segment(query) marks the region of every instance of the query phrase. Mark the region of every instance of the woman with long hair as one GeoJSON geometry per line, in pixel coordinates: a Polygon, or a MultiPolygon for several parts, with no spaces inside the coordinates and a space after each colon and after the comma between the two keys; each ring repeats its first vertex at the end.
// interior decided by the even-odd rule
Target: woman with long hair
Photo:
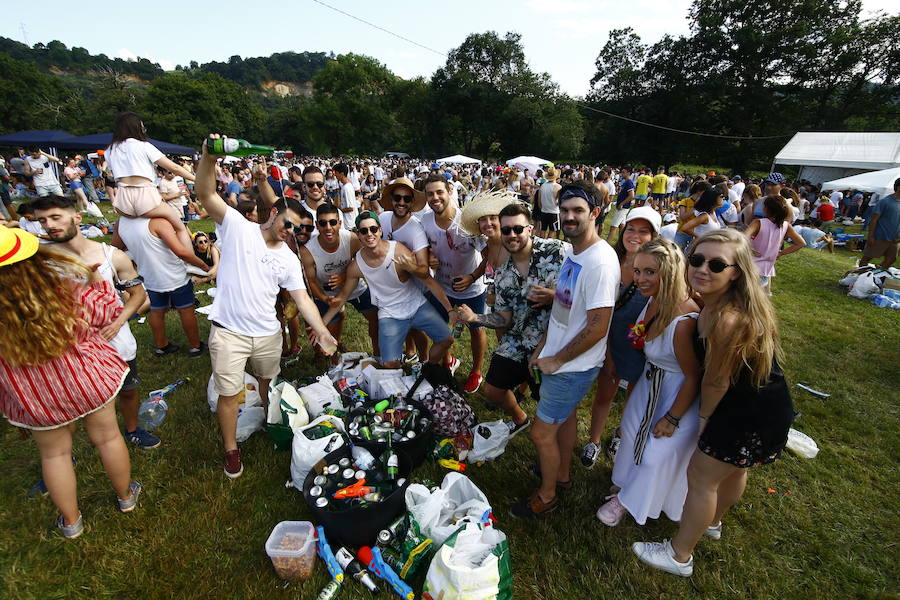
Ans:
{"type": "MultiPolygon", "coordinates": [[[[597,380],[597,387],[592,406],[589,440],[582,450],[581,461],[585,467],[592,468],[600,454],[602,435],[612,402],[621,381],[627,382],[626,401],[644,368],[644,354],[632,345],[628,339],[629,328],[638,321],[638,317],[649,300],[639,290],[635,275],[634,260],[642,245],[658,237],[661,224],[660,214],[649,206],[633,208],[625,219],[623,230],[614,247],[620,262],[621,275],[617,299],[611,318],[606,357],[597,380]]],[[[617,427],[608,450],[611,457],[615,456],[621,438],[617,427]]]]}
{"type": "Polygon", "coordinates": [[[694,342],[699,308],[691,298],[685,279],[684,253],[670,241],[660,238],[641,245],[634,262],[634,277],[641,293],[650,299],[631,329],[631,343],[645,352],[646,363],[622,416],[622,441],[614,461],[612,493],[597,512],[597,518],[607,526],[616,526],[627,512],[642,526],[648,518],[658,518],[663,511],[674,521],[679,521],[687,490],[687,466],[696,443],[698,430],[697,403],[700,380],[700,364],[694,342]]]}
{"type": "Polygon", "coordinates": [[[195,284],[202,283],[214,283],[216,278],[220,255],[219,249],[212,243],[207,233],[203,232],[198,232],[193,235],[193,244],[194,254],[207,265],[208,271],[200,276],[199,272],[191,277],[195,284]]]}
{"type": "Polygon", "coordinates": [[[744,227],[748,227],[756,218],[754,214],[757,210],[761,211],[760,200],[762,193],[760,187],[756,184],[747,184],[742,194],[742,206],[741,219],[744,227]]]}
{"type": "Polygon", "coordinates": [[[117,184],[117,192],[112,202],[117,212],[124,217],[164,218],[171,223],[182,245],[188,252],[192,250],[190,233],[182,220],[184,212],[166,204],[155,184],[157,166],[182,177],[187,181],[193,181],[192,174],[163,155],[156,147],[149,143],[144,125],[139,116],[131,111],[118,114],[114,124],[111,144],[106,150],[105,155],[117,184]]]}
{"type": "Polygon", "coordinates": [[[794,229],[789,220],[789,213],[790,209],[784,197],[779,195],[765,197],[763,207],[764,218],[754,220],[746,230],[745,235],[750,239],[755,263],[759,271],[760,283],[767,295],[771,295],[771,278],[775,276],[775,263],[778,258],[801,249],[806,245],[802,237],[794,229]],[[792,245],[782,250],[783,239],[788,236],[792,241],[792,245]]]}
{"type": "Polygon", "coordinates": [[[334,201],[338,196],[340,192],[340,183],[336,177],[334,170],[331,168],[327,168],[325,174],[325,186],[326,196],[329,202],[334,203],[334,201]]]}
{"type": "Polygon", "coordinates": [[[688,254],[688,283],[701,297],[704,305],[698,320],[699,339],[705,347],[704,372],[700,388],[700,437],[687,470],[688,490],[677,535],[669,542],[636,542],[632,547],[637,556],[648,565],[686,578],[693,573],[693,549],[703,536],[718,540],[722,535],[722,519],[727,510],[741,498],[746,485],[748,468],[769,463],[779,458],[786,443],[794,412],[788,387],[779,363],[781,352],[774,309],[758,283],[758,275],[748,238],[733,229],[720,229],[706,234],[695,241],[688,254]]]}
{"type": "Polygon", "coordinates": [[[361,186],[361,190],[363,198],[363,207],[368,210],[378,213],[381,213],[381,208],[377,201],[382,193],[373,173],[369,173],[361,186]]]}
{"type": "MultiPolygon", "coordinates": [[[[724,201],[725,195],[722,190],[715,187],[713,187],[704,191],[695,203],[693,212],[694,216],[689,220],[681,225],[679,232],[687,236],[692,240],[701,236],[705,233],[709,231],[722,228],[715,213],[717,208],[721,207],[724,201]]],[[[686,250],[686,245],[681,247],[686,250]]]]}
{"type": "Polygon", "coordinates": [[[100,330],[114,321],[122,309],[114,288],[97,273],[75,259],[38,247],[38,238],[20,230],[0,228],[0,330],[0,410],[11,424],[31,431],[40,453],[43,479],[52,500],[60,512],[56,524],[66,538],[76,538],[83,532],[83,518],[78,509],[75,474],[72,462],[72,424],[83,418],[89,438],[97,449],[117,497],[120,511],[129,513],[135,506],[142,486],[131,481],[130,458],[116,420],[114,400],[128,370],[127,365],[101,335],[100,330]]]}

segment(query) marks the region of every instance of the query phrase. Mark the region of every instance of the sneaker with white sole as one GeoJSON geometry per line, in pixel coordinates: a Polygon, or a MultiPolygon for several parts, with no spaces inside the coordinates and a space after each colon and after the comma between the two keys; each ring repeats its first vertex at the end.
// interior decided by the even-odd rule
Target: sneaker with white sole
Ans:
{"type": "Polygon", "coordinates": [[[601,445],[590,441],[584,447],[581,454],[580,459],[583,466],[589,469],[593,468],[601,452],[601,445]]]}
{"type": "Polygon", "coordinates": [[[449,360],[443,365],[451,371],[451,375],[455,375],[456,370],[458,369],[461,364],[460,359],[456,357],[451,355],[449,360]]]}
{"type": "Polygon", "coordinates": [[[617,494],[605,497],[608,501],[599,508],[596,513],[597,518],[604,524],[610,527],[613,527],[619,524],[628,510],[622,505],[618,498],[617,494]]]}
{"type": "Polygon", "coordinates": [[[719,540],[722,535],[722,523],[721,520],[718,524],[708,527],[704,533],[704,536],[714,540],[719,540]]]}
{"type": "Polygon", "coordinates": [[[506,424],[509,429],[509,439],[528,428],[532,424],[532,420],[530,418],[526,418],[524,422],[520,424],[516,424],[514,421],[510,421],[506,423],[506,424]]]}
{"type": "Polygon", "coordinates": [[[693,573],[693,555],[686,563],[682,563],[675,560],[673,551],[670,540],[666,540],[662,542],[636,542],[632,544],[632,550],[642,562],[650,566],[681,577],[690,577],[693,573]]]}
{"type": "Polygon", "coordinates": [[[621,434],[618,428],[614,432],[614,434],[607,449],[607,453],[610,459],[614,460],[619,448],[621,441],[621,434]]]}
{"type": "Polygon", "coordinates": [[[132,432],[126,432],[125,435],[126,440],[132,444],[139,447],[144,450],[148,450],[160,446],[161,442],[158,437],[138,427],[132,432]]]}
{"type": "Polygon", "coordinates": [[[227,477],[234,479],[240,477],[243,471],[243,467],[239,448],[231,451],[226,452],[224,458],[224,472],[227,477]]]}
{"type": "Polygon", "coordinates": [[[66,539],[74,539],[80,536],[83,532],[84,528],[83,519],[83,515],[79,514],[77,521],[71,525],[66,525],[63,515],[59,515],[56,524],[57,527],[66,539]]]}
{"type": "Polygon", "coordinates": [[[472,372],[469,376],[466,382],[463,387],[463,392],[469,394],[476,392],[480,388],[482,384],[484,379],[481,373],[472,372]]]}
{"type": "Polygon", "coordinates": [[[118,505],[120,512],[126,513],[133,511],[136,505],[142,489],[142,484],[135,482],[131,482],[129,487],[130,493],[129,497],[126,499],[117,498],[118,505]]]}

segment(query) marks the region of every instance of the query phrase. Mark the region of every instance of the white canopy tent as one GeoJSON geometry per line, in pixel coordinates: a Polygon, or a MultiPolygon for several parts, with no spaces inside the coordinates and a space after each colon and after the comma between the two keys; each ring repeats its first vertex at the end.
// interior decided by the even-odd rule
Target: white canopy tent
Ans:
{"type": "Polygon", "coordinates": [[[515,167],[521,169],[528,169],[530,174],[534,174],[539,169],[541,169],[551,161],[534,156],[517,156],[506,161],[506,164],[511,167],[515,167]]]}
{"type": "Polygon", "coordinates": [[[468,157],[460,154],[454,155],[437,159],[436,162],[442,164],[446,163],[453,164],[480,164],[483,162],[479,159],[468,157]]]}
{"type": "Polygon", "coordinates": [[[894,183],[900,176],[900,167],[894,168],[860,174],[831,181],[822,184],[822,190],[847,190],[852,189],[861,191],[874,193],[881,197],[892,194],[894,190],[894,183]]]}
{"type": "Polygon", "coordinates": [[[900,167],[900,132],[798,132],[776,156],[773,164],[801,166],[799,178],[808,180],[815,184],[870,171],[900,167]]]}

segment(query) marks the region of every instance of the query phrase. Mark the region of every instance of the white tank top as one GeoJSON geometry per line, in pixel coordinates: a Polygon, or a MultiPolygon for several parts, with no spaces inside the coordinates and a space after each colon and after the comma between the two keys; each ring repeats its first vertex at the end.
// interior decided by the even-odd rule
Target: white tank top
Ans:
{"type": "MultiPolygon", "coordinates": [[[[345,229],[339,229],[339,245],[336,251],[328,252],[320,244],[321,237],[312,238],[305,246],[314,259],[316,267],[316,280],[327,296],[336,296],[337,290],[328,290],[324,288],[332,274],[344,274],[351,260],[351,249],[353,234],[345,229]]],[[[355,299],[364,293],[367,288],[366,281],[360,281],[358,286],[347,299],[355,299]]]]}
{"type": "Polygon", "coordinates": [[[542,213],[553,214],[559,214],[559,208],[553,194],[554,188],[554,182],[546,182],[539,187],[540,209],[542,213]]]}
{"type": "Polygon", "coordinates": [[[364,259],[361,252],[357,256],[357,263],[363,275],[368,283],[373,304],[377,305],[379,318],[383,317],[403,320],[411,318],[421,305],[425,303],[425,298],[414,282],[412,276],[405,282],[400,281],[393,259],[397,241],[388,241],[389,247],[384,261],[376,267],[369,266],[364,259]]]}
{"type": "MultiPolygon", "coordinates": [[[[130,361],[136,358],[137,345],[136,340],[131,331],[127,321],[120,329],[117,334],[109,343],[117,352],[122,359],[126,361],[130,361]]],[[[100,275],[107,281],[114,285],[117,283],[118,277],[112,262],[112,253],[113,249],[104,242],[102,245],[105,257],[105,262],[100,264],[97,270],[100,275]]],[[[121,295],[117,294],[121,304],[121,295]]]]}
{"type": "Polygon", "coordinates": [[[185,264],[168,248],[162,240],[151,233],[149,227],[150,219],[140,218],[121,217],[118,221],[117,230],[137,265],[140,274],[144,279],[145,288],[151,291],[163,293],[175,290],[185,285],[189,280],[185,264]]]}
{"type": "MultiPolygon", "coordinates": [[[[714,214],[708,214],[708,218],[707,223],[699,225],[694,228],[695,237],[699,237],[706,233],[706,232],[716,230],[722,228],[718,220],[714,214]]],[[[695,216],[698,216],[704,213],[694,210],[695,216]]]]}

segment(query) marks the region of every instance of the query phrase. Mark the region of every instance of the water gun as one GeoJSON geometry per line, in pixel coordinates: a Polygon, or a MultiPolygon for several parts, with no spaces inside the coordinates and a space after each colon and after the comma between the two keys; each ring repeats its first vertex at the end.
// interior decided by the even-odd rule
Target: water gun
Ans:
{"type": "Polygon", "coordinates": [[[169,384],[162,388],[149,392],[148,396],[152,398],[166,398],[177,388],[190,381],[190,378],[181,378],[172,383],[169,384]]]}
{"type": "Polygon", "coordinates": [[[450,459],[440,459],[436,462],[441,466],[459,472],[464,472],[467,465],[456,460],[450,459]]]}
{"type": "Polygon", "coordinates": [[[365,485],[365,480],[364,478],[357,481],[353,484],[336,491],[333,496],[336,499],[341,499],[361,497],[371,493],[376,489],[365,485]]]}
{"type": "Polygon", "coordinates": [[[413,591],[385,561],[378,547],[374,547],[362,546],[357,553],[357,557],[363,564],[367,566],[368,570],[387,582],[400,597],[409,600],[413,600],[415,596],[413,591]]]}
{"type": "Polygon", "coordinates": [[[339,583],[343,582],[344,578],[344,573],[342,568],[338,562],[325,536],[324,529],[321,525],[316,528],[316,536],[317,540],[316,549],[318,555],[322,559],[333,579],[339,583]]]}

